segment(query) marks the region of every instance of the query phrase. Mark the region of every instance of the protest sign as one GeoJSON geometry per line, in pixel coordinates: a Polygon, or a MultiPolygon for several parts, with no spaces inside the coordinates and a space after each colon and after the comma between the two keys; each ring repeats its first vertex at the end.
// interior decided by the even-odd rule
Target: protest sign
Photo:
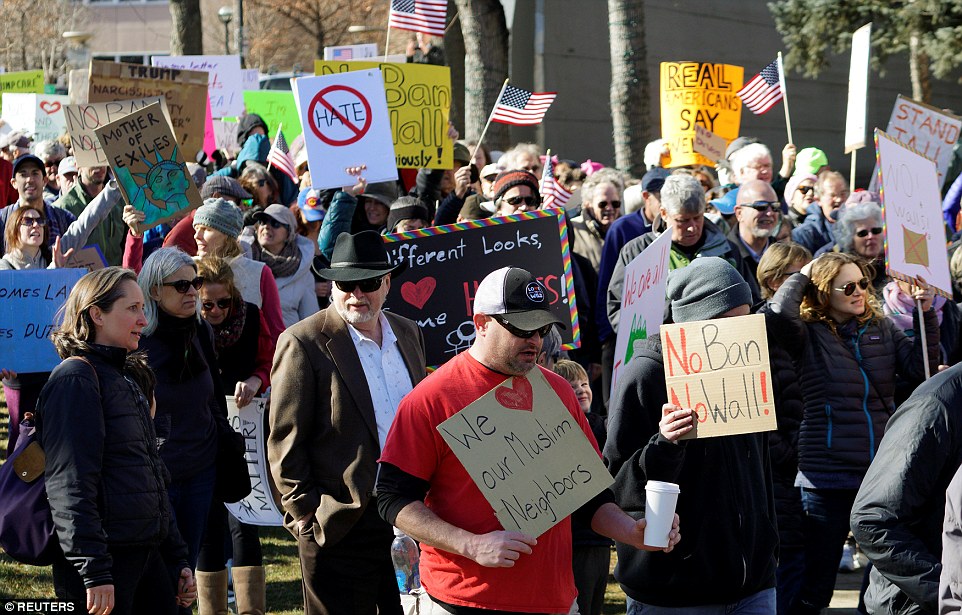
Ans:
{"type": "MultiPolygon", "coordinates": [[[[283,131],[286,139],[291,142],[302,133],[301,121],[292,91],[258,90],[254,91],[245,91],[243,95],[247,113],[259,115],[267,124],[272,135],[276,132],[278,126],[283,124],[283,131]]],[[[236,135],[234,147],[236,147],[236,135]]]]}
{"type": "Polygon", "coordinates": [[[699,124],[695,124],[695,138],[693,142],[694,151],[714,163],[725,159],[725,153],[728,144],[726,140],[716,135],[699,124]]]}
{"type": "Polygon", "coordinates": [[[108,163],[94,130],[154,103],[161,102],[164,115],[168,117],[165,99],[161,97],[148,98],[99,103],[90,103],[64,106],[64,117],[78,167],[104,166],[108,163]]]}
{"type": "Polygon", "coordinates": [[[50,269],[11,271],[0,271],[0,367],[22,373],[49,372],[61,362],[49,337],[55,326],[56,314],[64,304],[73,286],[87,272],[80,269],[57,268],[50,269]]]}
{"type": "Polygon", "coordinates": [[[68,93],[71,104],[86,104],[88,101],[89,79],[89,73],[87,69],[74,69],[68,72],[68,93]]]}
{"type": "Polygon", "coordinates": [[[658,333],[664,317],[667,277],[671,244],[671,233],[663,233],[632,260],[625,269],[622,298],[615,349],[611,389],[613,393],[619,373],[634,355],[636,342],[640,342],[658,333]]]}
{"type": "Polygon", "coordinates": [[[244,91],[249,90],[259,90],[259,71],[256,69],[242,69],[242,88],[244,91]]]}
{"type": "Polygon", "coordinates": [[[252,525],[265,526],[283,526],[283,515],[278,508],[273,495],[266,452],[266,435],[265,418],[267,402],[266,398],[255,398],[244,407],[238,408],[233,396],[227,396],[228,420],[234,430],[245,438],[246,448],[245,453],[252,489],[250,494],[238,502],[225,505],[232,515],[241,522],[252,525]]]}
{"type": "Polygon", "coordinates": [[[547,289],[550,309],[567,327],[559,332],[567,349],[580,346],[580,332],[575,304],[567,228],[561,209],[526,212],[505,217],[498,217],[387,235],[383,237],[392,263],[408,262],[408,269],[394,285],[398,288],[388,295],[386,308],[417,322],[424,335],[427,365],[440,365],[471,345],[475,336],[473,321],[473,300],[480,281],[489,273],[506,266],[522,266],[542,282],[547,289]]]}
{"type": "Polygon", "coordinates": [[[362,44],[334,46],[324,48],[323,59],[327,61],[364,60],[365,59],[374,58],[378,56],[377,43],[362,44]]]}
{"type": "Polygon", "coordinates": [[[891,277],[914,283],[920,275],[938,293],[949,299],[953,297],[941,208],[941,199],[934,162],[897,141],[890,135],[877,129],[875,135],[885,230],[885,248],[886,270],[891,277]]]}
{"type": "Polygon", "coordinates": [[[865,137],[869,62],[870,54],[871,22],[853,32],[852,40],[852,50],[849,77],[849,83],[844,144],[846,154],[865,146],[865,137]]]}
{"type": "Polygon", "coordinates": [[[244,111],[243,90],[243,77],[239,55],[191,55],[189,56],[151,56],[152,66],[208,72],[208,91],[213,118],[242,115],[244,111]]]}
{"type": "Polygon", "coordinates": [[[703,438],[774,430],[777,428],[764,314],[676,324],[663,324],[660,329],[669,402],[696,413],[695,429],[681,438],[703,438]]]}
{"type": "Polygon", "coordinates": [[[97,129],[95,133],[102,145],[104,154],[128,203],[137,209],[145,212],[146,218],[138,227],[139,232],[184,214],[202,204],[200,195],[186,168],[181,152],[163,112],[163,105],[159,101],[97,129]]]}
{"type": "Polygon", "coordinates": [[[438,431],[491,506],[504,529],[538,537],[613,483],[610,475],[582,429],[539,369],[532,369],[526,375],[510,378],[438,426],[438,431]]]}
{"type": "Polygon", "coordinates": [[[66,127],[63,106],[69,103],[69,96],[50,94],[18,93],[2,93],[2,118],[15,130],[27,131],[32,135],[35,142],[58,139],[64,132],[66,127]]]}
{"type": "Polygon", "coordinates": [[[299,78],[294,81],[294,92],[302,120],[313,189],[335,188],[352,184],[357,180],[346,172],[346,168],[366,165],[365,177],[369,183],[397,180],[397,170],[381,71],[376,69],[324,76],[299,78]]]}
{"type": "MultiPolygon", "coordinates": [[[[0,73],[0,93],[32,93],[43,94],[45,78],[42,70],[27,71],[0,73]]],[[[0,105],[0,113],[2,113],[2,105],[0,105]]]]}
{"type": "Polygon", "coordinates": [[[670,167],[695,164],[714,165],[713,161],[695,151],[694,145],[696,125],[700,125],[726,141],[726,145],[738,136],[742,104],[736,93],[743,85],[743,67],[723,64],[692,62],[662,62],[660,70],[661,129],[663,138],[668,141],[670,149],[670,167]]]}
{"type": "Polygon", "coordinates": [[[67,261],[64,267],[73,268],[85,268],[89,271],[101,269],[107,266],[106,260],[99,246],[93,245],[88,247],[79,249],[75,249],[67,261]]]}
{"type": "Polygon", "coordinates": [[[397,168],[421,168],[450,169],[453,165],[453,143],[447,135],[449,113],[452,101],[451,91],[450,68],[417,63],[327,62],[315,60],[315,73],[319,76],[380,67],[384,77],[384,87],[388,106],[397,168]]]}
{"type": "Polygon", "coordinates": [[[237,137],[236,133],[238,125],[237,123],[224,120],[213,120],[212,124],[214,135],[215,148],[225,151],[235,157],[239,150],[237,144],[237,137]]]}
{"type": "Polygon", "coordinates": [[[154,67],[132,64],[93,60],[90,67],[88,102],[95,103],[161,96],[166,99],[170,123],[184,156],[193,159],[203,149],[205,113],[208,77],[206,72],[154,67]]]}
{"type": "MultiPolygon", "coordinates": [[[[962,118],[947,112],[903,96],[898,94],[885,134],[925,157],[935,162],[938,176],[937,187],[941,189],[945,179],[945,174],[951,162],[954,147],[959,138],[962,127],[962,118]]],[[[876,167],[873,177],[871,188],[875,190],[878,171],[876,167]]]]}

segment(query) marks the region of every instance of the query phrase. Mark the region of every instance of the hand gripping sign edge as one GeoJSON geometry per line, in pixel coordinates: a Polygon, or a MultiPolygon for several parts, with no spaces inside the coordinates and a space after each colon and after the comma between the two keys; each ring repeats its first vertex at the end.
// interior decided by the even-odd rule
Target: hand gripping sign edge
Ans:
{"type": "Polygon", "coordinates": [[[322,142],[335,147],[353,144],[363,138],[370,128],[372,121],[371,106],[365,97],[358,91],[350,87],[336,84],[327,87],[319,91],[312,99],[308,109],[308,123],[312,131],[322,142]],[[360,128],[356,127],[340,113],[327,101],[322,97],[332,91],[345,91],[355,96],[364,107],[366,115],[364,125],[360,128]],[[315,109],[320,103],[328,112],[332,114],[346,127],[353,132],[354,136],[341,140],[336,140],[322,134],[315,122],[313,121],[315,109]]]}

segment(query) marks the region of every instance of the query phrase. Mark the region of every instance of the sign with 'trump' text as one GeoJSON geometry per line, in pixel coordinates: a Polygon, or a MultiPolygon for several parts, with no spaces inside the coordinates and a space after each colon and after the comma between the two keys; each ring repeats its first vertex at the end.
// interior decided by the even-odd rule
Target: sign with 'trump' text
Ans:
{"type": "Polygon", "coordinates": [[[756,315],[674,324],[663,324],[660,330],[669,403],[696,412],[695,429],[681,438],[702,438],[773,430],[777,428],[764,315],[756,315]]]}

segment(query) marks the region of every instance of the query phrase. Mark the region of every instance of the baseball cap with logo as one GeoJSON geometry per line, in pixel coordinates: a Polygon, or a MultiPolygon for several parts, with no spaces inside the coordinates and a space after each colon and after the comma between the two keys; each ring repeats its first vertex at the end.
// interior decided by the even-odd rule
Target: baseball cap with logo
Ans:
{"type": "Polygon", "coordinates": [[[566,324],[550,311],[547,289],[529,272],[521,268],[504,267],[489,274],[482,280],[476,292],[474,302],[474,314],[499,315],[509,324],[526,331],[532,331],[549,324],[555,324],[566,329],[566,324]]]}

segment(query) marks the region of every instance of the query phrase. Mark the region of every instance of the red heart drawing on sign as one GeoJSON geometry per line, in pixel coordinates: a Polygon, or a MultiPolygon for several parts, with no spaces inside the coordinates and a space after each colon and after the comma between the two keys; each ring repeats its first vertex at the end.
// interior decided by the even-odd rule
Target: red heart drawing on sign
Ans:
{"type": "Polygon", "coordinates": [[[531,384],[525,377],[517,376],[512,379],[513,383],[513,388],[502,386],[498,387],[495,392],[495,396],[498,402],[503,406],[510,409],[531,411],[533,406],[533,396],[531,384]]]}
{"type": "Polygon", "coordinates": [[[62,106],[60,102],[52,101],[42,101],[39,106],[45,113],[49,115],[61,110],[62,106]]]}
{"type": "Polygon", "coordinates": [[[402,284],[401,291],[402,299],[421,310],[432,295],[436,287],[436,280],[432,277],[426,277],[415,283],[409,281],[402,284]]]}

